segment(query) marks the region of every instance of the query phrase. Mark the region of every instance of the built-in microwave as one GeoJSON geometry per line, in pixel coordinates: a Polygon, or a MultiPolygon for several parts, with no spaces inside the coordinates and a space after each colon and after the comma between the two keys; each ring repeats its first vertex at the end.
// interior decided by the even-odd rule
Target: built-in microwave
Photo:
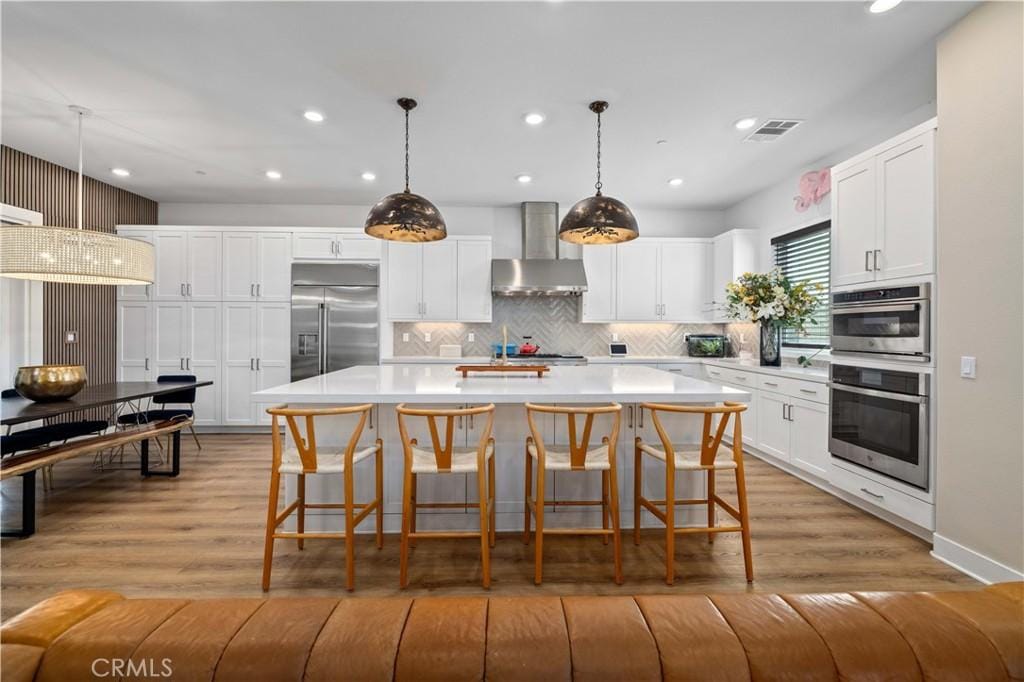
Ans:
{"type": "Polygon", "coordinates": [[[930,357],[930,283],[903,286],[865,289],[833,293],[831,305],[831,343],[833,352],[906,360],[927,361],[930,357]]]}
{"type": "Polygon", "coordinates": [[[829,450],[833,456],[925,490],[929,490],[929,393],[930,375],[923,372],[832,364],[830,368],[830,395],[829,450]]]}

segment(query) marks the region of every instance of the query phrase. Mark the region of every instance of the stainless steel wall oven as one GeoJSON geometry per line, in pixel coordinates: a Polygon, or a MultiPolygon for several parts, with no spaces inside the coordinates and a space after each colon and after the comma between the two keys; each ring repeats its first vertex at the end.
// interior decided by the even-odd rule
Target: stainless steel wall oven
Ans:
{"type": "Polygon", "coordinates": [[[930,284],[925,283],[913,285],[839,292],[832,295],[831,316],[831,341],[833,352],[855,354],[864,356],[905,360],[927,361],[930,357],[930,284]]]}

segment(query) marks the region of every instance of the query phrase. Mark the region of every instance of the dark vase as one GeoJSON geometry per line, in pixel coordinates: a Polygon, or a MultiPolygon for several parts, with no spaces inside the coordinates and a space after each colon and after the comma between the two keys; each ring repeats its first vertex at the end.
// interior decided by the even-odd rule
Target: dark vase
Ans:
{"type": "Polygon", "coordinates": [[[759,323],[760,331],[760,366],[772,366],[776,367],[781,366],[781,326],[772,322],[764,321],[759,323]]]}

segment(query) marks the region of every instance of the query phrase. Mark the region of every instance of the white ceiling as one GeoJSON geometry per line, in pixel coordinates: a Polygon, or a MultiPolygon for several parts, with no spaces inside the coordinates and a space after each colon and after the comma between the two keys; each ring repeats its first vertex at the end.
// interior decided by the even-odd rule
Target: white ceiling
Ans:
{"type": "Polygon", "coordinates": [[[973,4],[907,2],[885,15],[870,15],[862,2],[720,3],[240,3],[64,3],[4,2],[2,6],[2,141],[15,148],[73,168],[76,161],[74,125],[66,105],[80,104],[96,111],[86,128],[86,173],[163,202],[223,202],[363,204],[402,187],[402,117],[393,99],[410,95],[421,102],[412,119],[412,188],[440,204],[501,205],[522,201],[584,196],[592,191],[595,119],[585,104],[600,97],[612,103],[604,119],[605,192],[636,206],[725,207],[934,100],[934,60],[915,58],[973,4]],[[745,115],[804,119],[806,123],[773,144],[744,143],[731,123],[745,115]],[[539,109],[549,117],[538,129],[522,124],[523,113],[539,109]],[[300,116],[307,107],[325,112],[326,122],[314,126],[300,116]],[[513,179],[521,172],[535,177],[531,186],[522,186],[513,179]],[[112,166],[131,169],[127,180],[111,176],[112,166]],[[284,173],[277,183],[263,177],[271,167],[284,173]],[[365,169],[378,174],[374,184],[359,179],[365,169]],[[675,175],[687,179],[681,189],[667,186],[675,175]]]}

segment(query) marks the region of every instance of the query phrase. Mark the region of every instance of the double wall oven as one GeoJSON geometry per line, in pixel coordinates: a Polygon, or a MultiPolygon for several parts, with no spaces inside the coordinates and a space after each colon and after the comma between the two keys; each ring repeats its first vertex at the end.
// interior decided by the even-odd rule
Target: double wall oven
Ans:
{"type": "Polygon", "coordinates": [[[833,294],[831,312],[831,334],[834,359],[831,365],[829,447],[833,457],[850,462],[901,482],[928,491],[930,486],[930,454],[929,441],[932,375],[918,364],[930,360],[930,284],[923,284],[847,291],[833,294]],[[843,364],[844,355],[857,361],[843,364]]]}

